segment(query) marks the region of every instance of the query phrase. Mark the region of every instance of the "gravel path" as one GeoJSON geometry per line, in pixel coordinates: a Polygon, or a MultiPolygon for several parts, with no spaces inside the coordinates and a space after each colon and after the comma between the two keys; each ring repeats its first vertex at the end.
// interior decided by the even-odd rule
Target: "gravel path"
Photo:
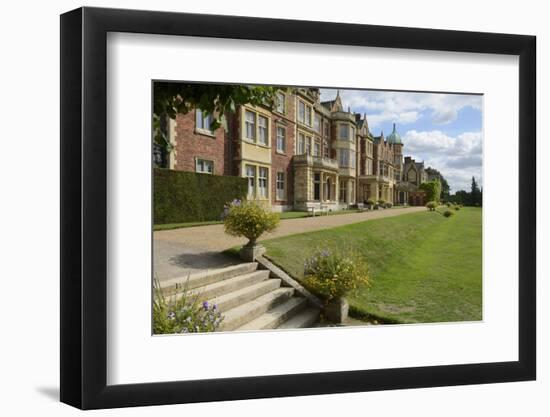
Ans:
{"type": "MultiPolygon", "coordinates": [[[[233,258],[219,253],[234,246],[246,244],[247,239],[231,237],[224,232],[223,225],[217,225],[201,226],[154,232],[154,261],[155,273],[159,281],[196,272],[200,270],[222,267],[239,262],[233,258]]],[[[425,211],[425,207],[409,207],[372,211],[360,213],[311,217],[282,220],[278,228],[272,233],[264,235],[261,240],[324,229],[376,219],[395,216],[420,211],[425,211]]]]}

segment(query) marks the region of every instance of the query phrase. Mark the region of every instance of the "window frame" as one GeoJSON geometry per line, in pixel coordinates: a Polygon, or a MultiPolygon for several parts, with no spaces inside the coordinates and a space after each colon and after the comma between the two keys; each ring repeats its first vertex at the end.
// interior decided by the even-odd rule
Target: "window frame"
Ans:
{"type": "Polygon", "coordinates": [[[214,174],[214,161],[209,159],[202,158],[196,157],[195,160],[195,171],[196,173],[200,173],[212,175],[214,174]],[[211,172],[205,171],[199,171],[198,168],[199,162],[203,162],[203,166],[204,166],[204,162],[208,162],[211,164],[212,170],[211,172]]]}

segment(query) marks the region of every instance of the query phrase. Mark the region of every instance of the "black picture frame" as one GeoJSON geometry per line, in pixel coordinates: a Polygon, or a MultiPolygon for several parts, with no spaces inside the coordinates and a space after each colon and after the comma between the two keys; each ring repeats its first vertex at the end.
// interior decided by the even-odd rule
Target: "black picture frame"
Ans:
{"type": "Polygon", "coordinates": [[[536,376],[536,68],[536,38],[532,36],[288,20],[146,11],[93,8],[84,7],[61,15],[61,307],[61,401],[82,409],[89,409],[276,397],[533,380],[536,376]],[[506,362],[249,377],[109,386],[106,382],[107,368],[107,184],[106,41],[108,32],[121,32],[277,41],[514,55],[519,56],[519,269],[519,361],[506,362]]]}

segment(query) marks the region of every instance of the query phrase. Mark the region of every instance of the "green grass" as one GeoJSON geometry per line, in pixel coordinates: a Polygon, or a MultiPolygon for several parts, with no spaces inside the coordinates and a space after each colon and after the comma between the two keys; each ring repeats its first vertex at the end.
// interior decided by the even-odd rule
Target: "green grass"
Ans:
{"type": "Polygon", "coordinates": [[[267,247],[267,256],[298,280],[303,280],[303,262],[318,248],[352,250],[365,257],[368,263],[372,284],[369,288],[362,288],[354,295],[349,297],[351,312],[355,317],[373,317],[389,323],[408,323],[482,320],[482,210],[478,208],[464,208],[447,219],[438,212],[418,212],[389,218],[373,220],[320,231],[278,238],[261,242],[267,247]]]}
{"type": "MultiPolygon", "coordinates": [[[[204,226],[217,224],[221,224],[224,222],[213,220],[215,221],[193,222],[182,223],[160,224],[154,225],[153,229],[157,231],[200,226],[204,226]]],[[[310,217],[312,216],[309,212],[299,211],[287,211],[280,213],[281,220],[310,217]]],[[[360,211],[356,209],[350,209],[348,210],[343,210],[333,211],[329,212],[329,215],[337,215],[358,213],[360,211]]]]}

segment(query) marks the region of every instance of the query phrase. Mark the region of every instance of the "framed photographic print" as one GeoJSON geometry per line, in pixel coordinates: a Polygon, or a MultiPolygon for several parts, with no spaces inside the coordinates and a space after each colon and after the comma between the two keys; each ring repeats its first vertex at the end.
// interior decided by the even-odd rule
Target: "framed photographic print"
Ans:
{"type": "Polygon", "coordinates": [[[91,8],[82,8],[61,15],[61,401],[85,409],[533,380],[536,374],[535,259],[535,37],[528,36],[257,18],[91,8]]]}

